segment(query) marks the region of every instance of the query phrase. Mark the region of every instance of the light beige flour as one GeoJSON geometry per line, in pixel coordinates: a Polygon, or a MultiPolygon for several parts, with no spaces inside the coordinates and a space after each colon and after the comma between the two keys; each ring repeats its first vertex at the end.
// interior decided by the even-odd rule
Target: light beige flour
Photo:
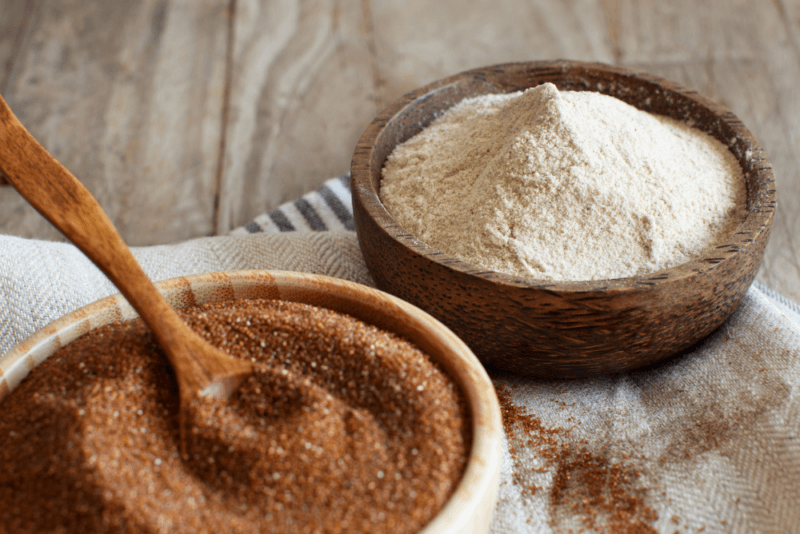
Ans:
{"type": "Polygon", "coordinates": [[[729,150],[707,134],[671,119],[642,112],[618,99],[592,92],[560,92],[550,83],[518,93],[475,97],[458,103],[416,136],[395,148],[385,164],[380,195],[387,209],[403,227],[429,245],[475,265],[513,275],[544,280],[586,280],[611,279],[646,273],[677,265],[700,255],[705,249],[723,241],[744,218],[746,191],[740,166],[729,150]]]}

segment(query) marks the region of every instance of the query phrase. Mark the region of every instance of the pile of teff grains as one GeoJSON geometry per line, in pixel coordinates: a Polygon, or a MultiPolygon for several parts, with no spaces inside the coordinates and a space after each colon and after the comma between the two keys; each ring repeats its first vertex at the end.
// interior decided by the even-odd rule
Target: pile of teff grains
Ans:
{"type": "Polygon", "coordinates": [[[466,464],[471,438],[466,405],[456,384],[433,362],[409,342],[345,315],[303,304],[266,300],[204,305],[180,312],[187,322],[213,344],[238,357],[253,358],[259,369],[227,403],[205,398],[192,405],[184,456],[180,445],[177,386],[165,357],[139,320],[101,327],[64,347],[39,366],[3,401],[0,422],[0,526],[9,532],[416,532],[433,518],[454,491],[466,464]]]}

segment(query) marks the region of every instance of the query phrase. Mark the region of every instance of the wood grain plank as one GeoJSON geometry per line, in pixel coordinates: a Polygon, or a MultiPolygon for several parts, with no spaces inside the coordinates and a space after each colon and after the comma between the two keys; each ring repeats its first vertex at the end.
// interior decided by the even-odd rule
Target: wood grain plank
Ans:
{"type": "Polygon", "coordinates": [[[30,21],[35,12],[33,8],[33,0],[0,0],[0,49],[0,93],[4,93],[9,82],[16,58],[30,26],[30,21]]]}
{"type": "MultiPolygon", "coordinates": [[[[140,0],[125,2],[94,2],[87,0],[39,2],[37,16],[29,36],[18,53],[15,74],[5,95],[10,106],[37,139],[72,171],[97,198],[129,245],[164,243],[210,233],[220,132],[227,28],[227,0],[140,0]]],[[[27,237],[56,238],[60,236],[9,187],[0,189],[0,227],[4,232],[27,237]]]]}
{"type": "MultiPolygon", "coordinates": [[[[5,94],[7,86],[11,78],[16,58],[28,32],[31,17],[34,13],[33,6],[33,0],[0,0],[0,50],[0,94],[5,94]]],[[[10,185],[0,171],[0,187],[10,185]]]]}
{"type": "Polygon", "coordinates": [[[472,68],[513,61],[558,58],[610,62],[614,60],[613,42],[609,34],[603,4],[598,0],[551,0],[535,2],[524,2],[517,0],[443,0],[436,2],[412,1],[399,3],[388,0],[374,0],[372,9],[381,77],[387,82],[386,99],[392,101],[405,93],[442,77],[472,68]]]}
{"type": "Polygon", "coordinates": [[[702,1],[678,0],[666,2],[627,0],[604,0],[608,18],[617,29],[620,63],[639,63],[695,61],[699,59],[750,57],[754,50],[750,38],[753,33],[762,31],[754,28],[754,17],[759,17],[759,11],[770,11],[770,6],[759,0],[706,0],[702,1]]]}
{"type": "Polygon", "coordinates": [[[791,40],[791,43],[795,51],[800,51],[800,0],[773,0],[782,20],[786,27],[791,40]]]}
{"type": "MultiPolygon", "coordinates": [[[[796,89],[800,84],[800,58],[793,34],[781,4],[751,0],[732,2],[716,0],[699,3],[687,0],[672,2],[640,2],[615,0],[607,3],[609,17],[618,30],[619,56],[621,62],[677,81],[725,104],[744,122],[763,146],[773,166],[778,194],[778,208],[772,234],[758,280],[795,301],[800,301],[800,145],[800,96],[796,89]]],[[[785,11],[791,13],[796,3],[785,11]]]]}
{"type": "Polygon", "coordinates": [[[292,0],[240,0],[236,7],[234,62],[227,138],[221,188],[218,233],[248,222],[254,217],[319,186],[324,179],[348,171],[353,148],[363,129],[375,114],[370,59],[361,6],[358,0],[296,2],[292,0]]]}

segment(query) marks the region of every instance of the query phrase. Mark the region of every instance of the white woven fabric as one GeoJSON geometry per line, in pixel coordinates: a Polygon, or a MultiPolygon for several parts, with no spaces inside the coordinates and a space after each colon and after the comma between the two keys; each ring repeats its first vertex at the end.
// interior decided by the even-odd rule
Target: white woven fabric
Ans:
{"type": "MultiPolygon", "coordinates": [[[[228,270],[263,269],[300,271],[331,276],[370,285],[372,283],[352,232],[293,232],[278,234],[264,233],[195,239],[180,244],[132,248],[133,252],[146,273],[154,281],[200,273],[228,270]]],[[[48,323],[80,307],[116,292],[115,287],[80,251],[70,244],[30,240],[0,235],[0,355],[48,323]]]]}
{"type": "MultiPolygon", "coordinates": [[[[495,376],[495,385],[507,384],[515,402],[537,416],[545,427],[572,429],[567,435],[557,437],[558,448],[573,453],[584,445],[594,466],[583,473],[600,474],[605,463],[609,473],[606,490],[611,488],[614,467],[631,476],[631,483],[624,488],[625,495],[609,505],[620,511],[631,496],[640,496],[659,518],[651,523],[657,532],[780,533],[800,532],[800,375],[800,318],[789,302],[783,309],[759,287],[752,287],[733,316],[696,350],[653,369],[603,378],[559,382],[495,376]]],[[[596,491],[577,474],[572,482],[571,498],[554,507],[551,501],[553,481],[559,462],[542,461],[541,447],[518,447],[517,459],[505,458],[503,479],[508,481],[515,472],[517,481],[502,485],[492,532],[501,533],[582,531],[590,523],[585,515],[574,514],[575,498],[591,498],[596,491]],[[522,489],[532,484],[540,487],[532,496],[522,489]]],[[[611,513],[601,513],[596,524],[605,525],[611,513]]],[[[640,508],[637,518],[647,517],[640,508]]]]}
{"type": "MultiPolygon", "coordinates": [[[[556,437],[561,451],[583,452],[607,468],[608,480],[621,473],[631,478],[623,488],[625,495],[643,499],[635,516],[644,532],[651,527],[660,532],[793,532],[800,527],[800,415],[800,319],[796,306],[759,287],[752,287],[735,315],[697,350],[653,369],[604,378],[557,382],[498,375],[494,383],[508,388],[515,402],[539,418],[545,427],[569,429],[556,437]],[[642,506],[658,515],[641,515],[642,506]]],[[[240,269],[301,270],[371,284],[353,232],[292,232],[279,234],[260,233],[198,239],[175,245],[133,249],[136,256],[153,280],[210,271],[240,269]]],[[[114,292],[113,287],[85,257],[71,245],[0,236],[0,354],[45,324],[74,309],[114,292]]],[[[541,446],[527,445],[518,432],[506,441],[516,446],[516,458],[505,454],[499,501],[492,527],[494,534],[579,531],[592,524],[574,501],[592,495],[579,487],[585,483],[576,471],[569,500],[553,505],[552,485],[568,456],[548,460],[541,446]]],[[[610,495],[605,511],[601,506],[593,524],[600,530],[608,530],[608,515],[628,501],[610,495]]]]}

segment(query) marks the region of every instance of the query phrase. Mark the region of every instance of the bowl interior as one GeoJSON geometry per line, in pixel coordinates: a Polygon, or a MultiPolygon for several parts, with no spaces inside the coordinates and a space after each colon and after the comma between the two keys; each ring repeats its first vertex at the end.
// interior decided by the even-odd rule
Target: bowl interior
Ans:
{"type": "MultiPolygon", "coordinates": [[[[159,282],[158,287],[174,307],[242,299],[271,298],[311,304],[349,315],[388,331],[401,335],[416,345],[444,368],[464,393],[470,412],[473,439],[470,457],[464,474],[453,496],[423,532],[486,532],[494,506],[499,478],[502,431],[499,406],[491,381],[480,363],[464,343],[440,323],[420,310],[388,294],[354,283],[322,276],[287,272],[239,271],[205,274],[159,282]]],[[[118,294],[89,305],[50,324],[14,348],[0,360],[0,401],[14,389],[32,368],[44,361],[58,349],[91,330],[115,321],[129,320],[137,316],[128,303],[118,294]]]]}

